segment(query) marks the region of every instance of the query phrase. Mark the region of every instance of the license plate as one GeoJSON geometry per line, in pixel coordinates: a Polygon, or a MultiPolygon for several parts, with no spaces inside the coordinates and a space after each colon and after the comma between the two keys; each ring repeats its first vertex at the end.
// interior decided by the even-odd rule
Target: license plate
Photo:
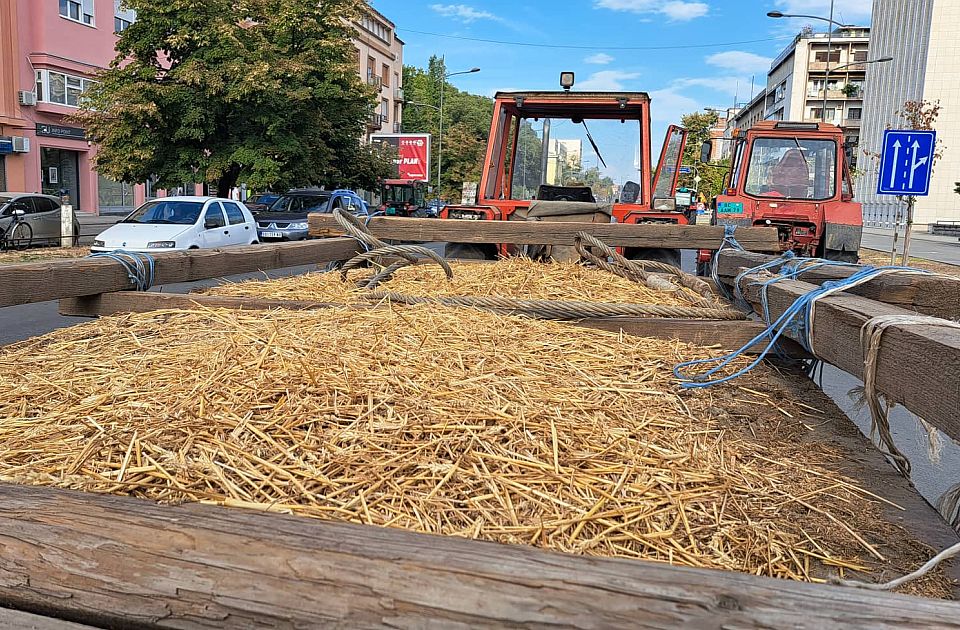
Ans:
{"type": "Polygon", "coordinates": [[[271,231],[266,231],[261,233],[261,238],[283,238],[283,234],[281,232],[271,231]]]}

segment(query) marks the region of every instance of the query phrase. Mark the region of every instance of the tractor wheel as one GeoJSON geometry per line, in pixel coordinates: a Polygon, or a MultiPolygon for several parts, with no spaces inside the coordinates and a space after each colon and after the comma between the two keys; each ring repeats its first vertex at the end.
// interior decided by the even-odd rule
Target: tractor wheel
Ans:
{"type": "Polygon", "coordinates": [[[29,248],[31,244],[33,235],[31,226],[28,223],[22,222],[16,225],[8,237],[8,241],[13,249],[22,250],[29,248]]]}
{"type": "Polygon", "coordinates": [[[497,249],[495,245],[491,244],[463,243],[449,243],[445,246],[444,257],[448,259],[477,260],[496,260],[497,256],[497,249]]]}
{"type": "Polygon", "coordinates": [[[824,258],[828,260],[855,264],[859,262],[859,257],[858,252],[853,251],[826,249],[825,252],[824,258]]]}
{"type": "Polygon", "coordinates": [[[679,269],[681,266],[681,252],[679,249],[657,248],[635,248],[626,250],[625,258],[636,260],[647,260],[659,262],[671,265],[679,269]]]}

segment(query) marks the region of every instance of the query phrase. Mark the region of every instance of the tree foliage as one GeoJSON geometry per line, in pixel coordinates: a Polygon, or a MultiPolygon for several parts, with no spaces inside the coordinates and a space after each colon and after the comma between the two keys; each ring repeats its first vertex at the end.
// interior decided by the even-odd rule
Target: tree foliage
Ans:
{"type": "Polygon", "coordinates": [[[710,130],[716,125],[719,119],[718,114],[713,111],[689,113],[681,118],[681,125],[687,129],[688,133],[683,162],[687,165],[696,165],[701,180],[698,186],[694,181],[694,173],[680,175],[678,186],[693,189],[698,189],[705,199],[711,199],[721,192],[724,178],[729,166],[729,160],[724,159],[706,164],[700,164],[700,152],[702,144],[711,138],[710,130]]]}
{"type": "Polygon", "coordinates": [[[123,0],[126,7],[137,11],[138,19],[119,36],[116,60],[98,76],[99,83],[89,90],[77,119],[86,127],[89,137],[99,145],[96,161],[99,172],[118,181],[141,182],[155,176],[159,187],[174,187],[186,182],[209,182],[223,196],[241,180],[255,189],[277,189],[310,184],[350,187],[371,187],[392,168],[388,157],[361,142],[366,120],[374,104],[374,94],[358,77],[351,24],[367,4],[361,0],[123,0]]]}
{"type": "Polygon", "coordinates": [[[446,200],[459,200],[463,182],[468,181],[479,182],[492,117],[493,99],[460,91],[443,78],[448,72],[441,58],[431,57],[427,70],[405,65],[403,83],[406,101],[404,112],[403,132],[428,133],[432,135],[433,164],[431,171],[435,177],[437,156],[440,148],[439,137],[439,109],[441,84],[444,88],[442,179],[438,195],[446,200]]]}

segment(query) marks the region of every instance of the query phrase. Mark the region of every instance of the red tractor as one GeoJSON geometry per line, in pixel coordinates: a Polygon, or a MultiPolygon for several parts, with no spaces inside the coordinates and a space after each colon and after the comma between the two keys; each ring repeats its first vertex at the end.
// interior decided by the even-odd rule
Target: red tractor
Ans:
{"type": "MultiPolygon", "coordinates": [[[[713,225],[774,227],[778,229],[781,251],[792,251],[800,256],[817,257],[846,262],[857,262],[862,232],[862,208],[853,198],[848,154],[845,149],[842,129],[834,125],[812,122],[762,121],[747,129],[738,129],[733,132],[731,164],[721,192],[714,201],[713,225]]],[[[701,250],[698,256],[698,272],[707,274],[713,251],[701,250]]],[[[701,149],[701,161],[706,161],[712,148],[709,140],[701,149]]]]}
{"type": "MultiPolygon", "coordinates": [[[[686,139],[686,130],[671,126],[653,177],[650,159],[650,98],[643,92],[572,92],[572,72],[561,76],[563,91],[498,93],[495,98],[494,112],[476,206],[452,205],[441,211],[441,219],[516,220],[688,224],[688,218],[676,207],[675,190],[686,139]],[[602,176],[598,165],[607,166],[603,153],[610,150],[622,160],[634,161],[633,167],[620,165],[619,173],[636,173],[636,181],[627,181],[615,196],[612,178],[602,176]],[[596,168],[584,168],[588,146],[596,158],[596,168]]],[[[489,246],[451,242],[446,253],[451,258],[491,258],[521,254],[558,259],[572,257],[572,248],[533,246],[520,247],[508,242],[489,246]]],[[[631,248],[621,253],[628,257],[659,260],[680,266],[680,250],[631,248]]]]}
{"type": "Polygon", "coordinates": [[[408,217],[412,216],[418,211],[424,209],[426,205],[425,200],[424,183],[418,180],[388,179],[383,182],[380,211],[389,216],[397,216],[408,217]]]}

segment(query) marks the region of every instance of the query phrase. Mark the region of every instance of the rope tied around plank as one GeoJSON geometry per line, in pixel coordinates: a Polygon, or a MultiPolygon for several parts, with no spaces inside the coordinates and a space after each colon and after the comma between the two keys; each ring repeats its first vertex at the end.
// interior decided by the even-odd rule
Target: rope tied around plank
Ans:
{"type": "Polygon", "coordinates": [[[369,230],[366,222],[361,222],[359,218],[340,209],[336,209],[333,213],[334,218],[345,233],[363,246],[366,251],[348,260],[340,269],[341,277],[345,282],[350,270],[357,268],[369,261],[376,260],[384,256],[398,256],[399,260],[383,268],[371,277],[359,280],[357,287],[372,290],[390,279],[401,268],[426,262],[432,262],[441,266],[448,280],[452,280],[454,276],[452,269],[448,262],[435,252],[425,247],[416,245],[391,245],[375,237],[369,230]]]}
{"type": "Polygon", "coordinates": [[[892,434],[888,415],[890,404],[884,405],[876,386],[877,369],[882,337],[888,328],[896,326],[933,326],[951,328],[960,330],[960,323],[923,315],[886,315],[872,318],[863,325],[860,332],[860,341],[864,356],[864,397],[871,415],[871,434],[875,434],[901,474],[906,477],[910,478],[911,466],[909,460],[897,447],[892,434]]]}
{"type": "Polygon", "coordinates": [[[674,366],[674,374],[685,388],[703,388],[730,381],[749,372],[762,362],[775,348],[782,335],[787,334],[799,340],[806,350],[816,356],[813,341],[816,307],[818,301],[837,292],[856,287],[883,275],[895,273],[928,273],[914,268],[864,266],[847,278],[829,281],[799,297],[774,321],[770,313],[767,292],[770,286],[785,280],[795,280],[804,272],[827,266],[851,266],[851,264],[820,259],[807,259],[797,262],[792,252],[788,252],[779,258],[748,270],[738,275],[735,282],[735,294],[743,301],[742,283],[747,277],[780,267],[779,272],[763,282],[753,282],[752,286],[759,286],[763,318],[768,328],[739,349],[722,357],[684,362],[674,366]],[[712,378],[746,352],[750,347],[765,341],[766,345],[759,355],[748,365],[729,375],[712,378]],[[705,365],[715,365],[703,373],[691,373],[690,369],[705,365]]]}
{"type": "Polygon", "coordinates": [[[126,272],[134,290],[139,291],[147,291],[152,287],[155,277],[155,259],[147,253],[129,251],[120,249],[109,252],[97,252],[90,254],[87,258],[103,258],[113,260],[121,264],[126,272]]]}
{"type": "Polygon", "coordinates": [[[544,319],[567,320],[618,317],[654,317],[725,320],[744,320],[746,315],[738,311],[722,308],[707,308],[636,304],[583,302],[578,301],[525,300],[511,298],[454,296],[432,297],[411,296],[393,292],[374,292],[365,297],[375,300],[384,300],[411,305],[418,304],[437,304],[446,306],[474,308],[509,314],[523,315],[544,319]]]}
{"type": "Polygon", "coordinates": [[[597,238],[585,232],[578,232],[575,237],[575,247],[581,258],[599,268],[631,281],[644,285],[651,289],[678,293],[693,305],[702,308],[723,308],[723,305],[706,282],[671,265],[657,261],[631,260],[626,258],[597,238]],[[677,285],[662,277],[647,271],[658,272],[668,274],[676,279],[677,285]],[[689,292],[693,292],[697,297],[691,296],[689,292]]]}
{"type": "Polygon", "coordinates": [[[722,283],[718,274],[718,258],[721,252],[726,249],[734,249],[740,251],[745,251],[742,245],[735,239],[735,233],[738,225],[724,225],[724,234],[722,243],[714,255],[711,262],[711,278],[719,289],[728,300],[733,300],[734,298],[727,290],[724,284],[722,283]]]}

